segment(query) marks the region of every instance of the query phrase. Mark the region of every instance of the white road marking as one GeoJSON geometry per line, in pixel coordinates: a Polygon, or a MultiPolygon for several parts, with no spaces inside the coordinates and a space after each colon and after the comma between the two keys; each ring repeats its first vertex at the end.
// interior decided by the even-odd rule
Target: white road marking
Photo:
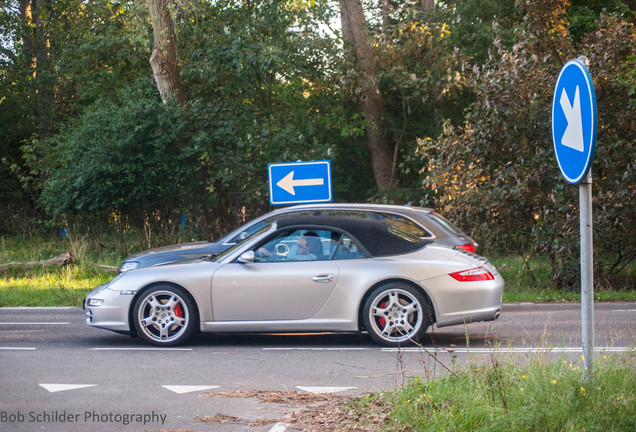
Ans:
{"type": "Polygon", "coordinates": [[[4,350],[11,351],[15,350],[16,351],[33,351],[37,349],[36,347],[0,347],[0,350],[4,350]]]}
{"type": "Polygon", "coordinates": [[[221,386],[206,386],[184,385],[162,385],[162,387],[178,394],[182,394],[201,391],[206,390],[218,388],[221,386]]]}
{"type": "Polygon", "coordinates": [[[0,347],[0,350],[35,350],[38,348],[34,347],[0,347]]]}
{"type": "Polygon", "coordinates": [[[0,325],[66,325],[71,324],[68,322],[0,322],[0,325]]]}
{"type": "Polygon", "coordinates": [[[310,386],[297,386],[295,387],[303,391],[315,394],[334,393],[357,389],[357,387],[332,387],[310,386]]]}
{"type": "Polygon", "coordinates": [[[278,422],[280,423],[276,423],[269,431],[270,432],[285,432],[289,426],[289,424],[287,423],[278,422]]]}
{"type": "MultiPolygon", "coordinates": [[[[581,353],[582,347],[568,347],[562,348],[558,347],[548,348],[526,347],[488,348],[429,348],[409,347],[407,348],[381,348],[382,352],[425,352],[446,353],[521,353],[546,352],[563,353],[581,353]]],[[[633,350],[633,348],[627,347],[597,347],[594,351],[601,352],[628,352],[633,350]]]]}
{"type": "Polygon", "coordinates": [[[352,347],[324,347],[320,348],[312,347],[271,347],[269,348],[263,348],[263,351],[292,351],[296,350],[301,351],[360,351],[367,350],[370,348],[358,347],[360,348],[352,347]]]}
{"type": "Polygon", "coordinates": [[[99,351],[193,351],[193,348],[173,348],[163,347],[165,348],[159,347],[124,347],[99,347],[97,348],[90,348],[90,350],[99,351]]]}
{"type": "Polygon", "coordinates": [[[43,388],[52,393],[70,390],[73,390],[91,387],[97,386],[92,384],[38,384],[43,388]]]}

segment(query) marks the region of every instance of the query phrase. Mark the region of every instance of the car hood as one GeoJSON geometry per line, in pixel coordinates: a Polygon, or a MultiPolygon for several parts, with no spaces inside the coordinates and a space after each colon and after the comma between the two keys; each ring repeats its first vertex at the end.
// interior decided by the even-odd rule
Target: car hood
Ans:
{"type": "Polygon", "coordinates": [[[206,241],[200,241],[198,242],[194,242],[172,245],[150,249],[130,256],[127,260],[157,254],[169,254],[176,253],[180,254],[195,253],[201,250],[207,250],[211,246],[215,245],[215,243],[206,241]]]}
{"type": "Polygon", "coordinates": [[[191,259],[155,266],[131,270],[121,274],[111,282],[110,289],[136,289],[155,282],[162,282],[173,283],[181,285],[185,283],[186,285],[193,280],[209,280],[214,272],[219,266],[219,264],[206,260],[195,259],[191,259]]]}
{"type": "Polygon", "coordinates": [[[219,242],[211,242],[205,241],[203,242],[194,242],[167,246],[144,251],[128,257],[122,263],[120,270],[125,263],[137,262],[137,268],[151,267],[195,259],[208,256],[213,256],[217,255],[225,250],[228,247],[219,242]]]}

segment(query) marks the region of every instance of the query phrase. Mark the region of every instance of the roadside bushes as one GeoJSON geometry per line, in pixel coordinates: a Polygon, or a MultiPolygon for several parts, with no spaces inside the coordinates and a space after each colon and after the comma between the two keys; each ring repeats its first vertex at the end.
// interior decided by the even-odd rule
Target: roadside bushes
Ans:
{"type": "Polygon", "coordinates": [[[67,218],[87,214],[103,214],[106,221],[113,214],[125,215],[127,224],[142,228],[149,233],[156,227],[167,236],[178,224],[180,214],[196,197],[198,158],[197,150],[189,144],[190,126],[183,109],[175,105],[164,105],[157,96],[149,91],[128,88],[117,99],[103,98],[92,105],[75,121],[66,126],[43,147],[37,148],[44,155],[40,167],[43,183],[42,202],[53,214],[67,218]]]}
{"type": "Polygon", "coordinates": [[[436,207],[461,226],[474,227],[473,234],[488,253],[548,256],[551,264],[552,279],[557,287],[577,290],[579,282],[579,211],[578,187],[568,184],[560,174],[552,146],[550,115],[554,87],[560,68],[568,60],[585,54],[590,60],[590,69],[596,87],[599,118],[597,151],[592,169],[593,177],[596,280],[615,287],[633,287],[633,275],[616,277],[633,263],[636,253],[632,240],[636,235],[633,217],[636,212],[636,182],[634,136],[636,113],[634,109],[634,69],[636,34],[633,25],[614,16],[602,16],[597,30],[584,36],[579,46],[572,42],[564,16],[566,2],[557,0],[525,4],[525,25],[518,42],[511,50],[501,49],[491,55],[491,66],[478,71],[473,80],[478,101],[468,110],[465,124],[461,127],[446,126],[443,134],[436,139],[420,139],[420,153],[427,164],[424,171],[429,174],[423,185],[432,193],[425,197],[425,203],[436,207]]]}

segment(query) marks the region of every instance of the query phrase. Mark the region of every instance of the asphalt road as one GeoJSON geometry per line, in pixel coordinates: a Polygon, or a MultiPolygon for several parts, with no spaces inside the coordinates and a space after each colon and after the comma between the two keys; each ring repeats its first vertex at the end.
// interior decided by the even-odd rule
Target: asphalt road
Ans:
{"type": "MultiPolygon", "coordinates": [[[[466,361],[489,361],[494,354],[521,362],[538,355],[548,355],[557,359],[579,360],[582,352],[580,336],[581,320],[580,304],[575,303],[552,304],[506,304],[498,321],[432,329],[422,348],[395,350],[374,345],[365,334],[255,335],[226,335],[198,334],[188,345],[177,348],[154,348],[136,339],[86,326],[82,310],[75,308],[0,308],[0,431],[156,431],[163,430],[283,432],[285,417],[299,408],[269,403],[259,403],[253,392],[272,390],[356,395],[372,391],[393,389],[411,377],[433,378],[466,361]],[[226,424],[215,420],[231,420],[226,424]]],[[[636,346],[636,303],[596,303],[595,308],[595,337],[596,357],[600,360],[604,355],[625,353],[636,346]]]]}

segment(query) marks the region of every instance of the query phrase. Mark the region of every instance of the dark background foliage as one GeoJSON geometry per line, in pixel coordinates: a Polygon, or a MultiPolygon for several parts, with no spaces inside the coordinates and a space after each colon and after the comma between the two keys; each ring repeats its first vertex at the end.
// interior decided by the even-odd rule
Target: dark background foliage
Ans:
{"type": "Polygon", "coordinates": [[[434,207],[478,239],[485,254],[549,257],[555,284],[569,289],[576,284],[578,251],[578,190],[561,178],[553,154],[550,132],[550,110],[556,77],[566,60],[587,55],[598,98],[599,128],[596,158],[593,166],[595,242],[599,280],[610,282],[635,261],[634,235],[636,95],[635,6],[632,0],[441,0],[432,11],[423,9],[420,1],[362,1],[367,20],[366,35],[377,69],[374,80],[385,104],[380,128],[392,145],[392,187],[379,189],[374,180],[365,116],[360,103],[365,77],[342,40],[339,3],[332,0],[223,2],[196,0],[172,3],[171,10],[177,36],[179,67],[186,104],[162,103],[148,62],[153,46],[153,30],[144,1],[0,0],[0,200],[0,234],[14,235],[31,230],[52,230],[73,223],[86,232],[144,233],[139,248],[192,239],[214,239],[249,218],[268,210],[267,162],[331,159],[335,201],[408,203],[434,207]]]}

